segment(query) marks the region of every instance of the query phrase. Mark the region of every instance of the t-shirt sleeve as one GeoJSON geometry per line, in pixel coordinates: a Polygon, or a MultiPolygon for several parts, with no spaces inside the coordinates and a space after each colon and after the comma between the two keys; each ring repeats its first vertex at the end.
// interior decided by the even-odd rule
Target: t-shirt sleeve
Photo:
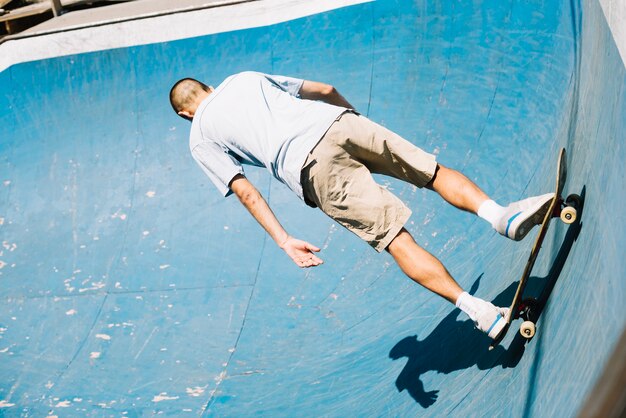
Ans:
{"type": "Polygon", "coordinates": [[[192,156],[204,172],[218,189],[223,196],[229,196],[232,192],[228,185],[233,178],[238,174],[244,174],[241,164],[231,155],[224,150],[219,144],[209,141],[201,143],[192,149],[192,156]]]}
{"type": "Polygon", "coordinates": [[[304,80],[295,78],[282,76],[278,75],[270,75],[268,77],[281,87],[284,90],[293,96],[299,97],[299,92],[304,80]]]}

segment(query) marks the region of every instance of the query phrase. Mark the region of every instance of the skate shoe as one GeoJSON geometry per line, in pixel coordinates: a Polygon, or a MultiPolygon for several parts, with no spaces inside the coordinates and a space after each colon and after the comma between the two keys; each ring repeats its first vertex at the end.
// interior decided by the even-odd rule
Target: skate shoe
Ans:
{"type": "Polygon", "coordinates": [[[518,241],[523,239],[534,226],[542,223],[547,211],[554,196],[554,192],[538,196],[532,197],[509,204],[505,209],[504,214],[496,226],[496,230],[501,234],[513,240],[518,241]]]}
{"type": "Polygon", "coordinates": [[[505,308],[497,307],[490,303],[486,303],[483,309],[476,313],[475,326],[480,330],[486,333],[490,338],[495,339],[502,331],[506,325],[506,320],[505,318],[510,308],[505,308]]]}

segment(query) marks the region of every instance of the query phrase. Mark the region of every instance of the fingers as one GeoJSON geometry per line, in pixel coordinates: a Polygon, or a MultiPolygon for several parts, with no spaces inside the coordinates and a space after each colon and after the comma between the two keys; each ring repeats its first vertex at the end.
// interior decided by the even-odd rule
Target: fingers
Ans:
{"type": "Polygon", "coordinates": [[[304,268],[313,267],[318,265],[323,264],[323,260],[322,260],[310,252],[309,254],[302,256],[300,256],[295,259],[294,260],[299,267],[304,268]]]}
{"type": "Polygon", "coordinates": [[[313,253],[321,250],[317,247],[307,242],[289,237],[281,246],[293,260],[295,264],[302,268],[314,267],[323,263],[323,261],[313,253]]]}

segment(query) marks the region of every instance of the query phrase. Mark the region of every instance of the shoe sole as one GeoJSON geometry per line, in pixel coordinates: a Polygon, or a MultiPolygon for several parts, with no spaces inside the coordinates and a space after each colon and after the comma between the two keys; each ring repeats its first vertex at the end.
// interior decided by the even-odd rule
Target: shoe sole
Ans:
{"type": "Polygon", "coordinates": [[[486,332],[489,337],[493,339],[494,339],[498,338],[505,328],[507,324],[505,317],[499,313],[494,322],[491,326],[486,332]]]}
{"type": "Polygon", "coordinates": [[[542,204],[540,208],[534,212],[531,216],[521,221],[516,230],[514,240],[519,241],[523,239],[530,231],[534,226],[542,223],[549,208],[552,198],[551,198],[542,204]]]}

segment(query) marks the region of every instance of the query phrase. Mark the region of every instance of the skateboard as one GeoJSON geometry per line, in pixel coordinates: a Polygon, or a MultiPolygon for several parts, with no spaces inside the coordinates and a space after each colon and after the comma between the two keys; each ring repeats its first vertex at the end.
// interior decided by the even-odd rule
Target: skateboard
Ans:
{"type": "Polygon", "coordinates": [[[520,327],[520,333],[524,338],[529,339],[535,335],[535,323],[531,320],[533,317],[532,313],[533,309],[536,305],[536,300],[531,298],[527,299],[522,299],[526,284],[541,248],[542,244],[547,232],[551,219],[557,217],[563,222],[567,224],[571,224],[575,222],[577,218],[577,209],[579,209],[581,204],[581,197],[575,194],[571,194],[564,200],[561,196],[566,179],[567,173],[566,152],[563,147],[560,151],[557,165],[556,188],[555,195],[551,202],[541,225],[515,294],[508,313],[505,318],[506,324],[504,328],[501,332],[492,342],[489,347],[489,351],[496,347],[504,338],[513,320],[519,318],[525,319],[520,327]]]}

